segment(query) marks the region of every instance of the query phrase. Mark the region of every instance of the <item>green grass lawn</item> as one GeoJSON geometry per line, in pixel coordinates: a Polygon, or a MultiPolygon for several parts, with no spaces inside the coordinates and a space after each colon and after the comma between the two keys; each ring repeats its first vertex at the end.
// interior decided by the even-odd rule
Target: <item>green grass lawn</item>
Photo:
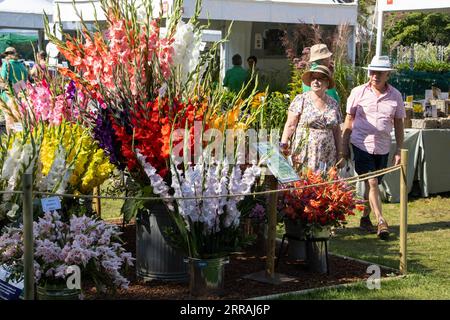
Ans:
{"type": "Polygon", "coordinates": [[[120,214],[120,210],[123,204],[124,200],[106,199],[102,199],[101,202],[101,213],[102,219],[106,220],[115,219],[121,219],[122,215],[120,214]]]}
{"type": "MultiPolygon", "coordinates": [[[[369,290],[364,283],[344,288],[325,290],[302,295],[289,296],[288,299],[434,299],[450,299],[450,194],[448,193],[429,198],[411,199],[408,205],[408,274],[405,278],[382,281],[380,290],[369,290]]],[[[399,265],[399,204],[383,204],[384,214],[391,228],[391,239],[387,241],[378,240],[375,235],[364,234],[358,230],[359,216],[350,218],[347,228],[338,230],[337,235],[330,242],[331,252],[369,261],[398,269],[399,265]]]]}

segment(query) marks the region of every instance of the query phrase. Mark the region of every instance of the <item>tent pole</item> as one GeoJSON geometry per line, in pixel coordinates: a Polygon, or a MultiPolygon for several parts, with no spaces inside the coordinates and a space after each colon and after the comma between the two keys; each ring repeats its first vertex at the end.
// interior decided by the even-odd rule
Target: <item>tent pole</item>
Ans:
{"type": "Polygon", "coordinates": [[[382,51],[383,31],[383,15],[384,11],[382,11],[379,7],[377,13],[378,14],[377,21],[377,30],[376,49],[376,55],[378,56],[382,55],[382,51]]]}
{"type": "Polygon", "coordinates": [[[38,32],[38,51],[44,50],[45,49],[44,44],[44,31],[43,29],[39,29],[38,32]]]}

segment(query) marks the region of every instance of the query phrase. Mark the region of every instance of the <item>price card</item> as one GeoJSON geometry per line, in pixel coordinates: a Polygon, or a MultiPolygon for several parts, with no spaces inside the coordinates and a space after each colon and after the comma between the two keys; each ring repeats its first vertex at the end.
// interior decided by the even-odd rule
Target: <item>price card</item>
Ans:
{"type": "Polygon", "coordinates": [[[43,211],[46,212],[54,211],[60,209],[61,209],[61,202],[59,197],[50,197],[46,198],[42,198],[41,201],[43,211]]]}
{"type": "Polygon", "coordinates": [[[267,166],[272,173],[280,183],[287,183],[296,181],[300,180],[299,176],[286,158],[282,155],[277,147],[270,143],[266,142],[260,142],[255,145],[261,157],[266,160],[267,166]]]}
{"type": "Polygon", "coordinates": [[[23,292],[23,288],[24,286],[23,281],[17,283],[13,281],[8,281],[6,280],[9,274],[10,273],[6,270],[0,265],[0,300],[16,300],[20,299],[23,292]]]}
{"type": "Polygon", "coordinates": [[[13,125],[13,131],[18,132],[22,132],[23,130],[23,128],[22,123],[16,122],[13,125]]]}

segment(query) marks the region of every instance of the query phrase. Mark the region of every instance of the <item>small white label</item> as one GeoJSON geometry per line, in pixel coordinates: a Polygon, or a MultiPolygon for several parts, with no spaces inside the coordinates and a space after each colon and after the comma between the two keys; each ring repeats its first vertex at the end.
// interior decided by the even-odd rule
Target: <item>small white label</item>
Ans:
{"type": "Polygon", "coordinates": [[[44,212],[49,212],[61,209],[61,202],[59,197],[49,197],[47,198],[42,198],[41,200],[42,208],[44,212]]]}
{"type": "Polygon", "coordinates": [[[22,123],[16,122],[13,125],[13,130],[16,132],[22,132],[23,130],[23,128],[22,123]]]}

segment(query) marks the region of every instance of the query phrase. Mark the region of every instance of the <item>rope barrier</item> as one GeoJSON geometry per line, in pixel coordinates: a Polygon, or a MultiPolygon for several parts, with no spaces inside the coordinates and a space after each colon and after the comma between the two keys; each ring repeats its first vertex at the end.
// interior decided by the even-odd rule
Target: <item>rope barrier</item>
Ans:
{"type": "MultiPolygon", "coordinates": [[[[133,197],[111,196],[86,195],[78,194],[53,193],[47,192],[33,191],[33,194],[42,195],[46,195],[77,198],[92,199],[128,200],[129,199],[149,201],[172,200],[192,200],[235,197],[258,195],[262,195],[292,191],[332,184],[339,182],[346,182],[349,184],[365,181],[376,177],[390,173],[401,169],[401,165],[396,165],[391,167],[386,168],[364,174],[358,176],[335,180],[314,184],[304,186],[270,190],[256,192],[245,194],[233,194],[210,196],[188,197],[133,197]]],[[[0,194],[11,193],[24,193],[21,191],[0,191],[0,194]]]]}
{"type": "Polygon", "coordinates": [[[11,190],[13,191],[0,191],[0,194],[23,194],[23,191],[11,190]]]}

